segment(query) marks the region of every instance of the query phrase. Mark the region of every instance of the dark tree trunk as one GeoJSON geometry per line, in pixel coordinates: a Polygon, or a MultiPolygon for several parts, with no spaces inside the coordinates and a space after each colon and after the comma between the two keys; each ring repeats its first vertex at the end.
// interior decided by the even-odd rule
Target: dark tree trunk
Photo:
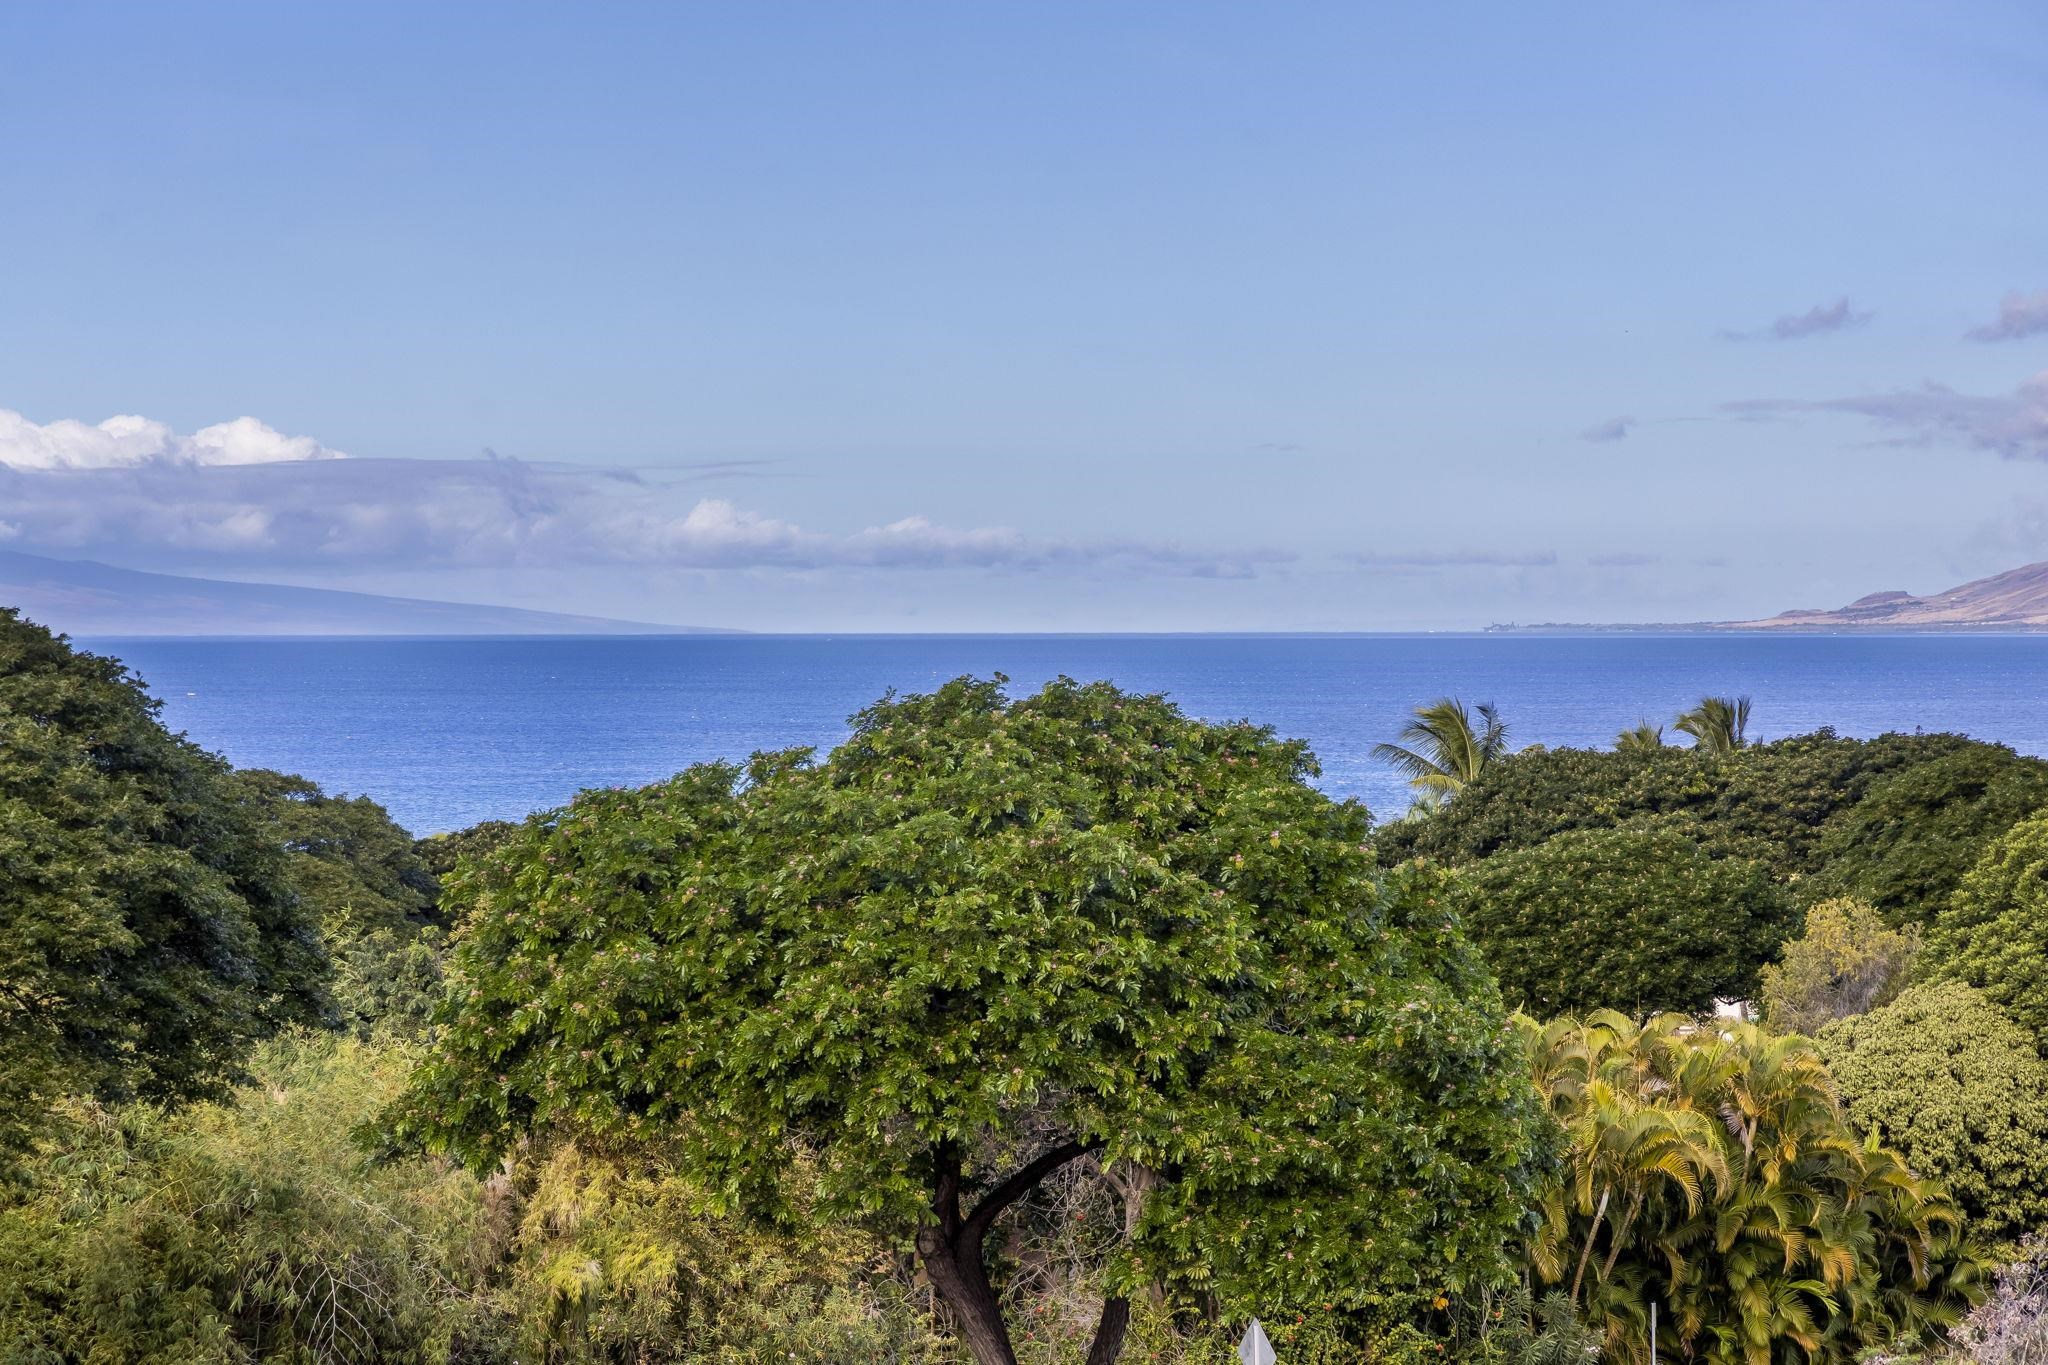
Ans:
{"type": "Polygon", "coordinates": [[[1128,1328],[1130,1315],[1129,1299],[1119,1296],[1105,1301],[1094,1338],[1086,1358],[1086,1365],[1114,1365],[1120,1354],[1128,1328]]]}
{"type": "MultiPolygon", "coordinates": [[[[1090,1144],[1067,1143],[1048,1150],[997,1186],[964,1218],[960,1206],[960,1155],[952,1150],[940,1151],[932,1207],[933,1220],[916,1233],[918,1253],[935,1290],[951,1311],[977,1365],[1016,1365],[1016,1358],[996,1295],[987,1275],[984,1248],[987,1233],[998,1215],[1059,1167],[1093,1149],[1090,1144]]],[[[1119,1349],[1124,1328],[1120,1324],[1116,1333],[1119,1349]]]]}
{"type": "Polygon", "coordinates": [[[970,1352],[979,1365],[1015,1365],[1015,1357],[997,1299],[989,1284],[978,1245],[970,1261],[963,1261],[949,1243],[932,1227],[918,1233],[918,1248],[933,1288],[947,1305],[970,1352]]]}

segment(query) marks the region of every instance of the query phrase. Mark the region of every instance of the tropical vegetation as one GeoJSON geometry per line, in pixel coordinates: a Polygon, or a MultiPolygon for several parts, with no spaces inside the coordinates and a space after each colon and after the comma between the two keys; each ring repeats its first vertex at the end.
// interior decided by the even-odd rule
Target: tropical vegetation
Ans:
{"type": "Polygon", "coordinates": [[[1647,1359],[1651,1307],[1661,1310],[1660,1356],[1733,1365],[1854,1360],[1864,1351],[1945,1328],[1959,1319],[1975,1300],[1983,1261],[1964,1235],[1964,1217],[1938,1184],[1917,1175],[1889,1148],[1856,1140],[1813,1043],[1743,1023],[1704,1030],[1686,1016],[1663,1015],[1641,1024],[1609,1010],[1578,1019],[1519,1020],[1537,1081],[1568,1140],[1563,1169],[1545,1192],[1527,1263],[1538,1284],[1561,1287],[1602,1332],[1608,1359],[1647,1359]]]}
{"type": "Polygon", "coordinates": [[[1917,931],[1893,929],[1873,907],[1851,898],[1832,898],[1807,908],[1800,935],[1781,946],[1779,961],[1763,965],[1758,999],[1762,1020],[1776,1032],[1812,1035],[1831,1022],[1866,1013],[1896,996],[1903,987],[1918,944],[1917,931]]]}
{"type": "Polygon", "coordinates": [[[1963,981],[1977,988],[2034,1035],[2037,1045],[2048,1049],[2048,814],[2018,823],[1990,845],[1934,920],[1920,964],[1923,976],[1963,981]]]}
{"type": "Polygon", "coordinates": [[[798,1216],[782,1195],[803,1153],[817,1162],[816,1218],[856,1220],[911,1248],[981,1365],[1014,1361],[1016,1324],[988,1260],[1013,1208],[1065,1170],[1091,1172],[1120,1203],[1123,1232],[1099,1249],[1103,1304],[1090,1358],[1115,1359],[1135,1296],[1214,1304],[1232,1316],[1309,1307],[1368,1319],[1411,1316],[1437,1294],[1467,1294],[1507,1280],[1506,1243],[1537,1173],[1544,1132],[1484,966],[1448,917],[1445,874],[1422,868],[1380,877],[1367,848],[1365,813],[1311,788],[1307,754],[1257,728],[1193,723],[1163,700],[1062,681],[1012,703],[995,683],[962,682],[869,708],[832,755],[758,754],[745,770],[711,764],[638,792],[592,792],[466,869],[453,886],[470,911],[433,1054],[391,1122],[396,1136],[487,1169],[526,1134],[568,1124],[620,1143],[659,1137],[716,1210],[798,1216]]]}
{"type": "Polygon", "coordinates": [[[1422,808],[1437,806],[1478,779],[1507,752],[1508,731],[1491,702],[1476,706],[1477,719],[1461,700],[1446,697],[1418,709],[1400,734],[1401,743],[1376,744],[1373,755],[1408,776],[1422,808]]]}
{"type": "Polygon", "coordinates": [[[1490,962],[1509,1002],[1546,1016],[1586,1011],[1607,1004],[1639,1014],[1711,1009],[1717,999],[1750,999],[1756,992],[1758,970],[1790,933],[1795,917],[1789,898],[1760,861],[1719,855],[1681,828],[1652,826],[1564,832],[1537,845],[1479,861],[1462,870],[1452,897],[1464,926],[1490,962]]]}
{"type": "Polygon", "coordinates": [[[1820,1033],[1821,1050],[1856,1130],[1899,1152],[1916,1172],[1943,1182],[1969,1218],[1972,1230],[1982,1241],[2010,1245],[2048,1226],[2048,1067],[2028,1034],[1980,993],[1959,982],[1938,982],[1915,986],[1889,1004],[1830,1025],[1820,1033]]]}
{"type": "Polygon", "coordinates": [[[1783,1365],[1932,1358],[2033,1365],[2043,1342],[2048,1090],[2048,764],[1952,735],[1750,737],[1747,701],[1710,697],[1674,722],[1685,748],[1646,722],[1602,750],[1511,748],[1498,710],[1436,702],[1382,755],[1415,783],[1417,808],[1385,824],[1316,791],[1309,752],[1250,724],[1203,725],[1158,698],[1062,681],[1023,699],[971,678],[869,708],[832,753],[776,752],[416,842],[378,804],[281,773],[236,770],[167,732],[131,674],[9,614],[0,617],[0,785],[8,874],[0,898],[0,1361],[603,1364],[750,1361],[1225,1365],[1249,1316],[1261,1315],[1284,1361],[1553,1365],[1646,1360],[1653,1319],[1660,1361],[1783,1365]]]}
{"type": "Polygon", "coordinates": [[[9,609],[0,609],[0,1163],[21,1152],[52,1103],[63,1095],[170,1100],[219,1093],[250,1043],[294,1022],[317,1022],[326,1009],[326,962],[315,921],[290,885],[285,856],[225,763],[162,729],[153,702],[116,661],[81,653],[9,609]]]}

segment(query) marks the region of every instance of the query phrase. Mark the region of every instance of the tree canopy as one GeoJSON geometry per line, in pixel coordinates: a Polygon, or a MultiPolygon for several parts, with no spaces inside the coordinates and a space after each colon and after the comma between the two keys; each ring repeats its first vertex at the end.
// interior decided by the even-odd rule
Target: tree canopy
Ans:
{"type": "Polygon", "coordinates": [[[1496,855],[1458,869],[1456,901],[1463,925],[1492,965],[1506,999],[1543,1016],[1616,1006],[1638,1011],[1704,1010],[1718,998],[1751,998],[1757,986],[1757,973],[1795,926],[1790,902],[1763,865],[1747,859],[1717,856],[1678,828],[1644,827],[1563,832],[1529,849],[1496,855]]]}
{"type": "Polygon", "coordinates": [[[1975,867],[1963,878],[1948,906],[1936,916],[1920,958],[1920,974],[1927,978],[1960,980],[1976,987],[2033,1035],[2038,1046],[2048,1050],[2048,818],[2034,818],[2018,824],[1990,844],[1975,867]]]}
{"type": "Polygon", "coordinates": [[[717,1205],[784,1210],[777,1191],[801,1152],[816,1155],[820,1216],[858,1217],[913,1245],[979,1361],[1013,1359],[986,1256],[991,1225],[1056,1169],[1097,1170],[1124,1195],[1127,1229],[1100,1270],[1109,1295],[1091,1359],[1113,1359],[1127,1293],[1143,1285],[1227,1305],[1326,1304],[1355,1313],[1395,1311],[1504,1275],[1503,1245],[1530,1198],[1545,1128],[1490,976],[1451,918],[1444,873],[1373,867],[1364,810],[1314,791],[1307,751],[1257,728],[1193,723],[1162,700],[1063,680],[1014,703],[994,683],[961,679],[928,696],[887,699],[856,717],[852,738],[821,762],[804,751],[759,755],[744,770],[708,764],[641,791],[592,791],[456,875],[449,892],[468,914],[436,1052],[390,1120],[395,1135],[487,1163],[532,1128],[565,1124],[615,1142],[659,1136],[717,1205]]]}
{"type": "Polygon", "coordinates": [[[1455,864],[1532,846],[1556,833],[1650,822],[1686,823],[1696,839],[1767,862],[1782,880],[1809,876],[1825,865],[1820,845],[1829,821],[1859,803],[1884,775],[1956,752],[1989,747],[1956,735],[1886,735],[1868,740],[1846,739],[1825,730],[1720,754],[1673,747],[1631,746],[1621,751],[1578,749],[1526,750],[1502,757],[1430,819],[1389,824],[1375,835],[1384,863],[1418,855],[1455,864]]]}
{"type": "Polygon", "coordinates": [[[1916,1172],[1943,1182],[1970,1219],[1970,1230],[1984,1241],[2011,1245],[2048,1222],[2048,1064],[2036,1052],[2032,1038],[1975,989],[1953,981],[1915,986],[1888,1005],[1832,1025],[1821,1033],[1821,1049],[1856,1129],[1899,1151],[1916,1172]]]}
{"type": "Polygon", "coordinates": [[[1873,781],[1864,797],[1827,823],[1816,850],[1822,869],[1819,881],[1830,893],[1852,896],[1878,909],[1895,923],[1926,926],[1945,905],[1959,883],[1995,838],[2048,806],[2048,762],[2019,755],[2001,745],[1976,743],[1887,773],[1873,781]]]}
{"type": "Polygon", "coordinates": [[[250,768],[232,774],[265,831],[284,851],[287,882],[317,923],[335,968],[334,997],[343,1023],[364,1034],[380,1026],[416,1034],[442,994],[441,961],[446,949],[445,921],[438,907],[439,884],[412,838],[371,798],[332,796],[304,777],[250,768]]]}
{"type": "Polygon", "coordinates": [[[19,1147],[31,1118],[58,1092],[179,1098],[209,1091],[234,1070],[245,1045],[289,1020],[317,1018],[323,1009],[326,961],[312,917],[292,890],[281,852],[224,763],[161,727],[156,704],[118,662],[80,651],[9,609],[0,609],[0,1116],[0,1157],[19,1147]]]}

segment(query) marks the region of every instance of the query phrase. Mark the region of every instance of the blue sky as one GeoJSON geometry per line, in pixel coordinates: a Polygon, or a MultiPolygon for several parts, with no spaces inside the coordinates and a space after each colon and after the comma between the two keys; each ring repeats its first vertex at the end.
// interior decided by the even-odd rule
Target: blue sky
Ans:
{"type": "Polygon", "coordinates": [[[1837,603],[1881,587],[1926,592],[2048,551],[2048,11],[2035,4],[1636,4],[991,4],[6,6],[0,31],[0,538],[11,548],[154,568],[768,629],[1464,629],[1500,620],[1697,620],[1837,603]]]}

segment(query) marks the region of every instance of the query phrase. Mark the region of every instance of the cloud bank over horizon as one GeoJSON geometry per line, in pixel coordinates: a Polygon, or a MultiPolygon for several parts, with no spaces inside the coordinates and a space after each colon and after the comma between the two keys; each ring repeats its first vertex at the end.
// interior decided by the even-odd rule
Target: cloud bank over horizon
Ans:
{"type": "Polygon", "coordinates": [[[1139,537],[1044,539],[1007,526],[952,527],[913,513],[846,533],[822,533],[719,497],[694,494],[691,486],[734,473],[730,460],[643,472],[502,458],[442,461],[348,457],[307,436],[287,436],[249,416],[181,436],[162,423],[124,415],[93,426],[73,420],[39,425],[0,409],[0,542],[19,549],[175,563],[183,568],[390,569],[599,566],[705,570],[950,569],[1018,571],[1115,565],[1123,572],[1236,579],[1295,557],[1287,551],[1256,547],[1210,550],[1139,537]]]}

